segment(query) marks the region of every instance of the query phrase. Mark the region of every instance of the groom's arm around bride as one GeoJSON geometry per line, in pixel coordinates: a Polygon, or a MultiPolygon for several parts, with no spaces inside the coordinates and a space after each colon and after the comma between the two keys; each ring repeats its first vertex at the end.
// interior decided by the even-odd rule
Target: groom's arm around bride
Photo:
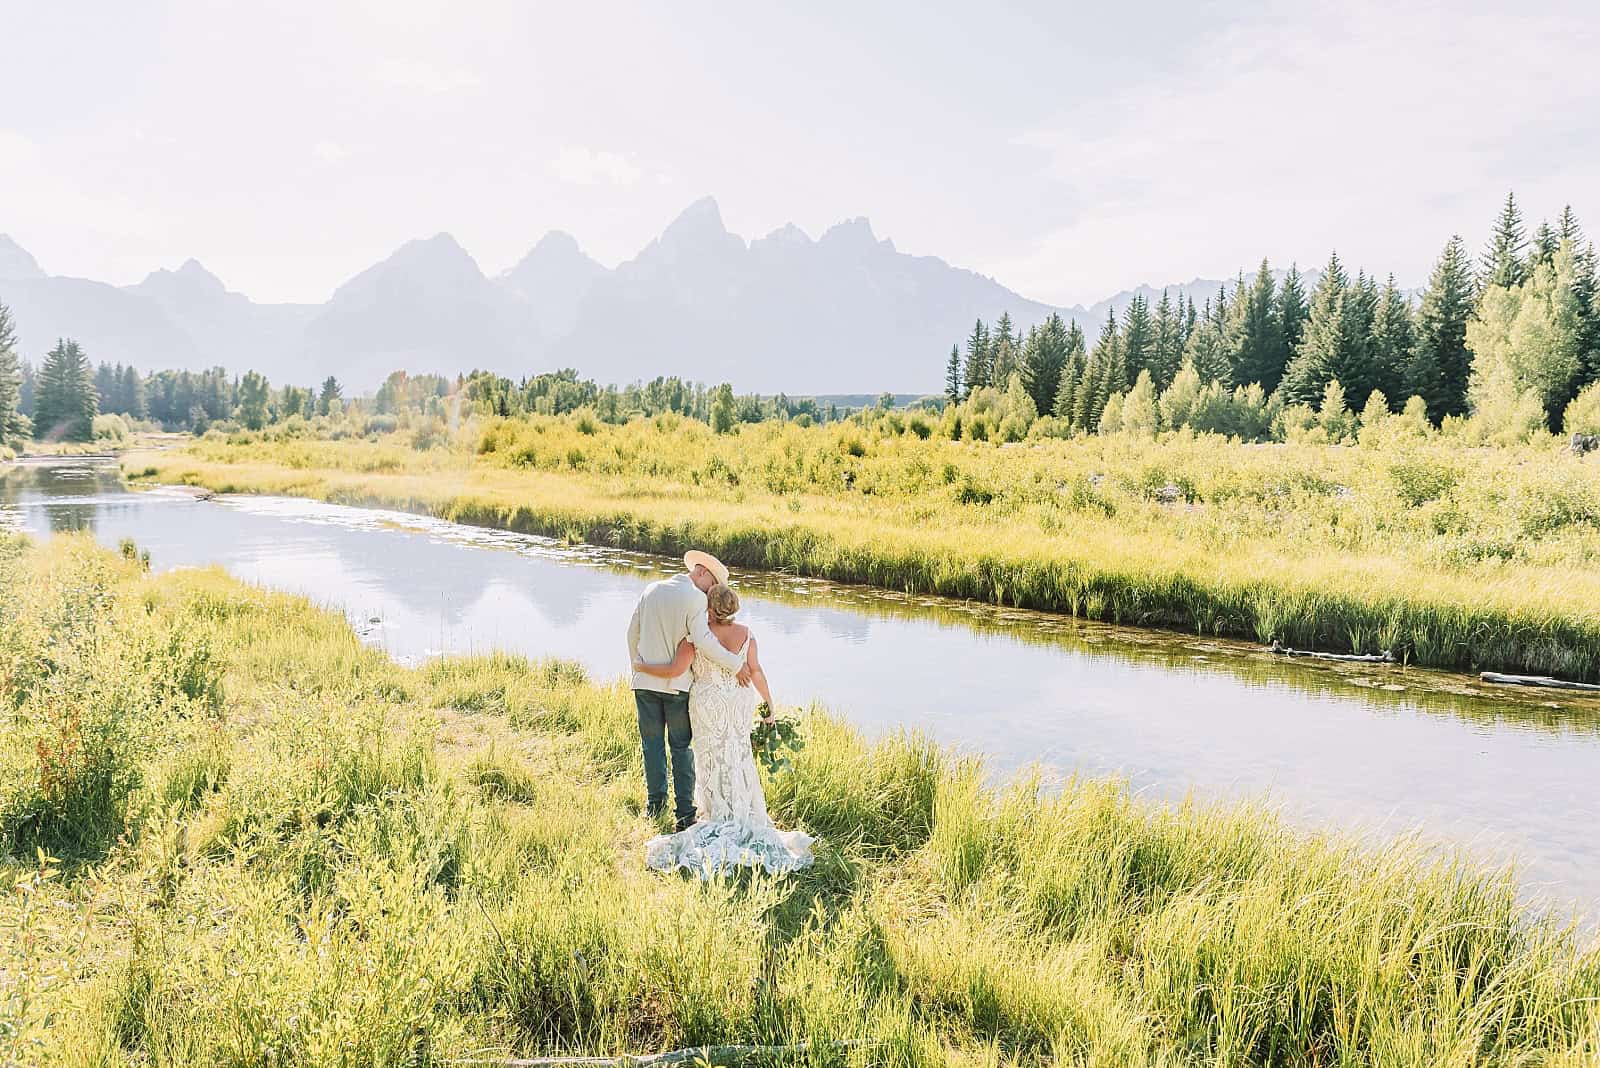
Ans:
{"type": "MultiPolygon", "coordinates": [[[[682,640],[687,637],[699,652],[736,674],[743,672],[744,662],[739,655],[724,648],[709,629],[705,595],[688,573],[653,583],[645,590],[630,621],[627,636],[629,663],[667,664],[673,661],[682,640]]],[[[632,689],[661,692],[687,692],[692,682],[692,675],[687,671],[677,677],[665,679],[639,672],[633,674],[632,689]]]]}

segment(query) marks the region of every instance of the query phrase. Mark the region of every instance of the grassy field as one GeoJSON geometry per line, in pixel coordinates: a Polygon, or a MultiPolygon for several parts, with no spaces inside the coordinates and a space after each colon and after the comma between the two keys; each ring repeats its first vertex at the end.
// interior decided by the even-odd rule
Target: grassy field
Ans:
{"type": "Polygon", "coordinates": [[[423,511],[459,521],[670,554],[697,543],[733,564],[1065,613],[1083,618],[1339,651],[1391,651],[1415,663],[1455,669],[1493,669],[1600,680],[1600,460],[1571,457],[1554,447],[1473,449],[1432,436],[1360,448],[1309,444],[1254,446],[1178,436],[1154,442],[1117,437],[1002,445],[929,439],[894,412],[869,425],[749,425],[728,436],[675,416],[612,427],[582,415],[470,423],[455,435],[425,424],[374,439],[317,440],[292,434],[213,436],[182,450],[127,455],[129,476],[234,491],[284,493],[423,511]]]}
{"type": "Polygon", "coordinates": [[[137,564],[67,535],[43,548],[0,538],[0,853],[0,1062],[21,1064],[420,1065],[479,1055],[642,1052],[691,1045],[868,1039],[842,1052],[819,1044],[802,1062],[862,1064],[1585,1065],[1600,1057],[1600,948],[1518,910],[1512,878],[1432,862],[1404,844],[1379,851],[1295,832],[1253,808],[1154,807],[1112,782],[1074,782],[1050,795],[1024,781],[998,792],[983,785],[982,769],[908,735],[868,744],[842,723],[813,714],[796,771],[768,784],[776,817],[821,836],[818,868],[790,881],[700,882],[643,871],[640,845],[656,829],[640,812],[641,777],[630,699],[618,684],[595,684],[573,666],[496,656],[400,667],[360,643],[342,618],[206,571],[148,577],[137,564]]]}

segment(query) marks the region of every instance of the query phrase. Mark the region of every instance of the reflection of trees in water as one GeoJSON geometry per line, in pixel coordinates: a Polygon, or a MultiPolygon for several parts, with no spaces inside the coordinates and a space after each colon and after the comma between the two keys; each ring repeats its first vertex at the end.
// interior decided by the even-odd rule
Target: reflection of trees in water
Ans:
{"type": "Polygon", "coordinates": [[[95,522],[97,506],[89,503],[75,503],[69,504],[51,503],[45,505],[44,510],[52,533],[87,531],[92,533],[95,529],[95,522]]]}
{"type": "Polygon", "coordinates": [[[105,462],[79,461],[48,465],[21,464],[0,476],[0,499],[10,504],[40,508],[51,533],[94,531],[99,504],[91,499],[101,493],[119,488],[119,481],[116,466],[105,462]]]}

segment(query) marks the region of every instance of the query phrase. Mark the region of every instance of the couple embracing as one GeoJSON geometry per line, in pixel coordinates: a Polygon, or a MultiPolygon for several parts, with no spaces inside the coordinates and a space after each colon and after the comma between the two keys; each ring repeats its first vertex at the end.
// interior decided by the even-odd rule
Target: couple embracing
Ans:
{"type": "Polygon", "coordinates": [[[694,549],[684,556],[685,573],[653,583],[645,591],[628,626],[628,643],[646,778],[648,814],[659,817],[667,803],[669,748],[676,832],[652,839],[646,846],[646,864],[657,869],[687,868],[705,876],[739,866],[758,866],[772,873],[790,872],[812,864],[810,836],[776,829],[768,815],[750,740],[758,692],[770,719],[771,696],[750,629],[734,621],[740,605],[725,565],[709,554],[694,549]]]}

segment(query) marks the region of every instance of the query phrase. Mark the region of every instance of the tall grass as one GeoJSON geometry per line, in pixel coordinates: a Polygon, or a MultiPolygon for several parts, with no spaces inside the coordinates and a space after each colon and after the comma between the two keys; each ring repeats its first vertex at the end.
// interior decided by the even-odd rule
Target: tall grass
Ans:
{"type": "Polygon", "coordinates": [[[1600,677],[1600,467],[1567,455],[1425,443],[1391,450],[1310,445],[1257,447],[1206,439],[1048,441],[1015,447],[925,440],[858,427],[749,426],[722,437],[693,422],[665,418],[583,433],[567,418],[536,417],[463,430],[453,447],[414,451],[398,436],[380,441],[201,441],[184,454],[144,454],[127,459],[130,474],[236,491],[285,493],[413,510],[463,522],[665,554],[700,544],[735,565],[1071,614],[1077,617],[1337,651],[1391,651],[1420,665],[1600,677]]]}
{"type": "Polygon", "coordinates": [[[1600,1054],[1600,951],[1554,921],[1522,914],[1510,876],[1453,866],[1404,843],[1379,850],[1291,831],[1252,807],[1156,806],[1132,798],[1119,782],[1075,782],[1050,793],[1025,780],[996,791],[977,766],[907,734],[872,743],[818,711],[795,771],[767,784],[777,818],[822,836],[817,868],[785,881],[746,877],[709,885],[642,871],[641,844],[657,827],[644,816],[629,695],[568,665],[492,655],[403,668],[360,644],[342,618],[206,571],[149,576],[70,535],[39,549],[0,539],[8,673],[0,677],[0,750],[8,760],[0,811],[34,811],[44,762],[32,745],[42,693],[77,702],[92,720],[104,695],[161,694],[139,726],[147,740],[96,754],[128,787],[114,804],[74,793],[53,816],[76,833],[8,840],[0,945],[0,1059],[29,1064],[418,1065],[489,1053],[623,1053],[702,1044],[867,1038],[870,1046],[813,1048],[807,1062],[916,1065],[957,1063],[1418,1065],[1587,1064],[1600,1054]],[[90,674],[65,657],[17,671],[24,640],[52,631],[81,650],[91,632],[107,651],[90,674]],[[102,845],[40,866],[31,843],[102,845]],[[168,652],[174,631],[205,644],[204,660],[168,652]],[[200,678],[194,697],[172,678],[200,678]]]}

